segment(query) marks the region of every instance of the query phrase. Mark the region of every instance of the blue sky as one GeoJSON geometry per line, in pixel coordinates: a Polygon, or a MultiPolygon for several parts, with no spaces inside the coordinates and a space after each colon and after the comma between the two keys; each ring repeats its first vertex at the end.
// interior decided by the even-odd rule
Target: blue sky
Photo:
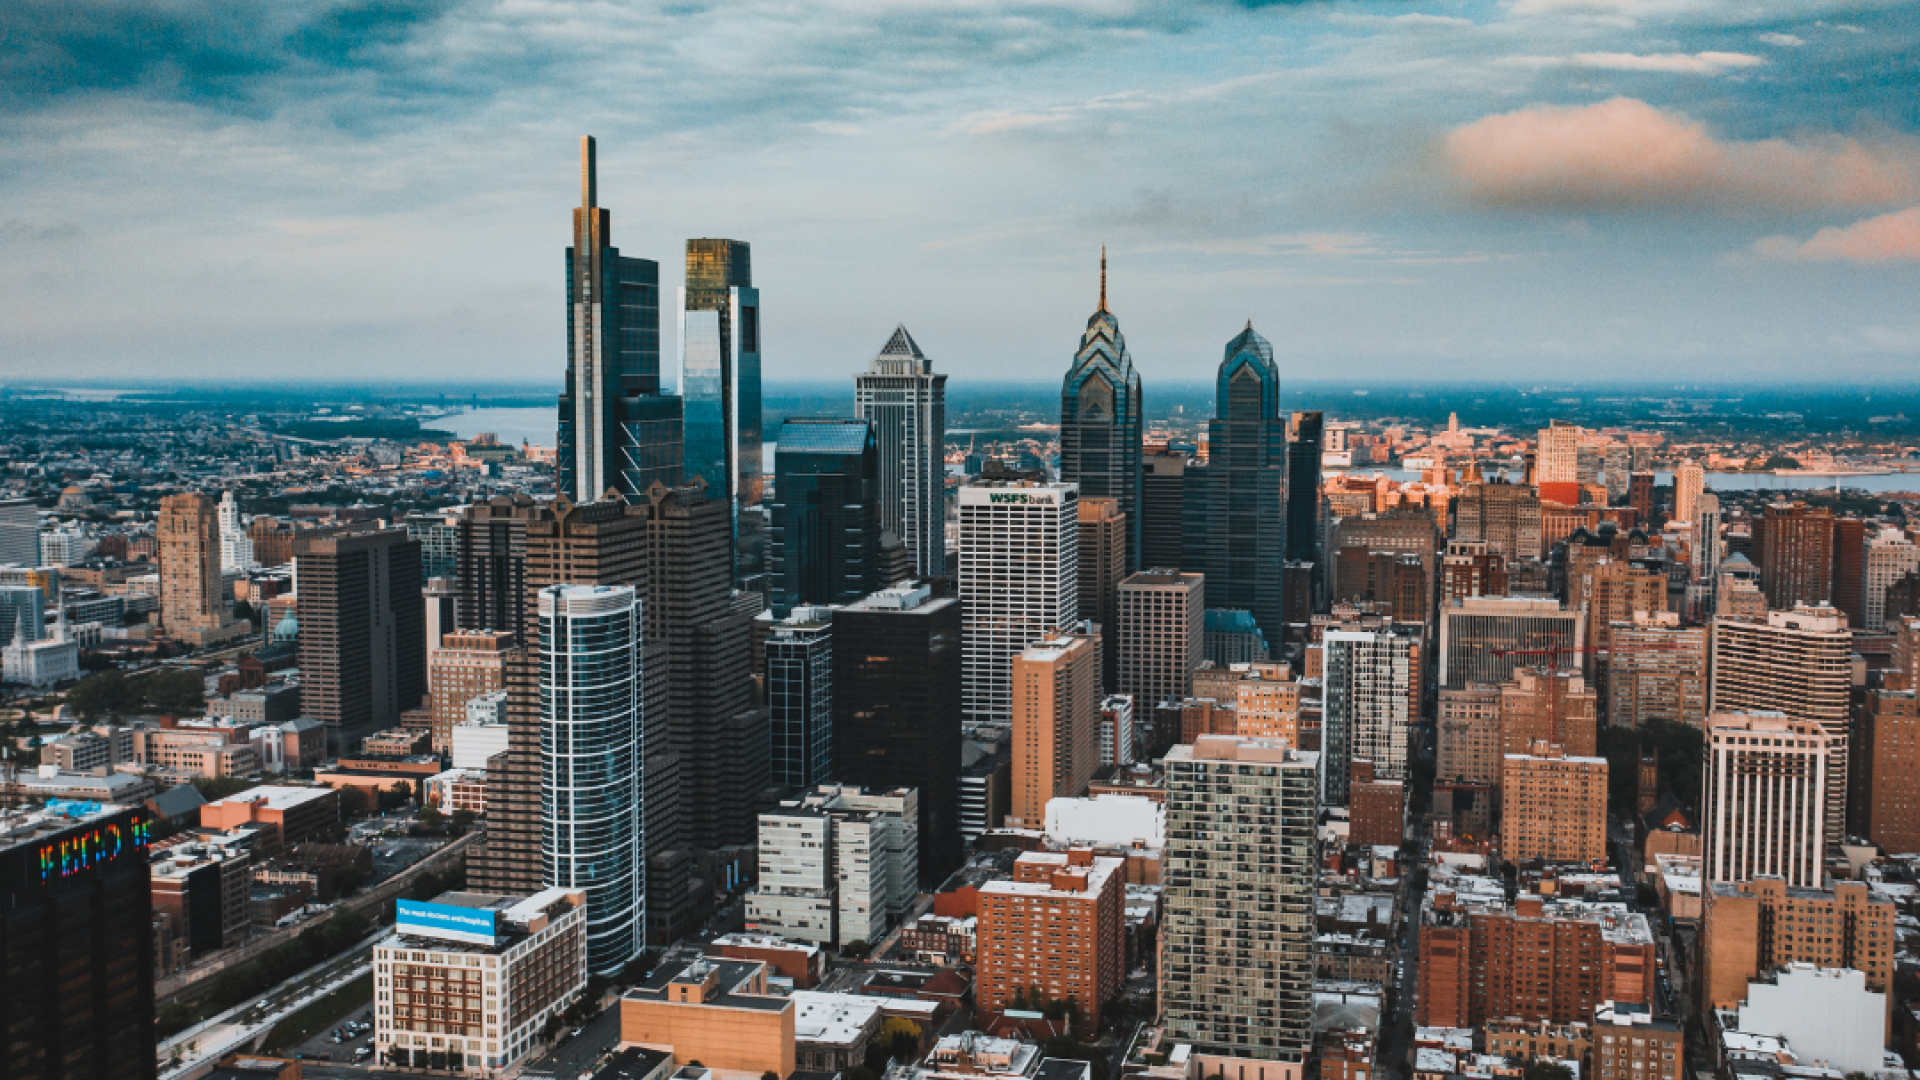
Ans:
{"type": "Polygon", "coordinates": [[[1099,245],[1111,250],[1111,302],[1145,378],[1204,379],[1247,318],[1273,342],[1284,373],[1314,378],[1911,380],[1920,363],[1920,12],[1913,3],[1794,0],[1504,0],[1500,2],[1222,3],[1145,0],[863,0],[625,3],[564,0],[16,0],[0,6],[0,377],[554,378],[564,370],[562,269],[581,133],[599,137],[600,193],[624,253],[657,259],[671,288],[687,236],[731,236],[753,242],[769,379],[830,377],[860,369],[899,321],[955,377],[1052,379],[1064,371],[1095,298],[1099,245]]]}

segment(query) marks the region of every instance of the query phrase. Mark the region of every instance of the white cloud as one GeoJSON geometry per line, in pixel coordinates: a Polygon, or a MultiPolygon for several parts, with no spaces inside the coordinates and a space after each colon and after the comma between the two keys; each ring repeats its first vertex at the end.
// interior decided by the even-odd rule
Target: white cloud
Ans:
{"type": "Polygon", "coordinates": [[[1791,34],[1774,32],[1760,34],[1759,38],[1762,42],[1779,47],[1788,48],[1796,48],[1805,44],[1804,39],[1791,34]]]}
{"type": "Polygon", "coordinates": [[[1561,67],[1583,69],[1715,76],[1726,72],[1766,64],[1765,59],[1751,54],[1708,51],[1692,54],[1676,53],[1647,55],[1611,52],[1592,52],[1563,56],[1516,56],[1504,58],[1500,64],[1536,68],[1561,67]]]}

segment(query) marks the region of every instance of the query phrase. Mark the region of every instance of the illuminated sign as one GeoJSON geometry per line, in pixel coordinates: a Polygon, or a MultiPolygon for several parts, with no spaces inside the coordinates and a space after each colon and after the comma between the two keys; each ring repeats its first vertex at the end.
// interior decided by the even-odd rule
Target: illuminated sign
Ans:
{"type": "Polygon", "coordinates": [[[37,852],[42,882],[68,878],[75,874],[113,862],[126,854],[143,852],[150,844],[150,823],[137,815],[127,822],[105,824],[43,843],[37,852]]]}
{"type": "Polygon", "coordinates": [[[994,504],[1034,504],[1051,505],[1055,504],[1055,498],[1050,494],[1045,494],[1022,492],[989,492],[988,501],[994,504]]]}
{"type": "Polygon", "coordinates": [[[498,940],[495,911],[447,904],[401,900],[396,904],[396,929],[401,933],[493,946],[498,940]]]}

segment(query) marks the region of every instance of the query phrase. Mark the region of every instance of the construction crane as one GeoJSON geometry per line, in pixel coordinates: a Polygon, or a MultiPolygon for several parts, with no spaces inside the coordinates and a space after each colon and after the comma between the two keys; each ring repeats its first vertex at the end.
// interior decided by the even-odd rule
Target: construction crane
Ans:
{"type": "Polygon", "coordinates": [[[1496,657],[1547,657],[1549,730],[1554,744],[1564,745],[1561,728],[1560,683],[1558,678],[1562,657],[1635,652],[1676,651],[1691,647],[1680,643],[1649,643],[1626,646],[1613,645],[1554,646],[1526,649],[1494,649],[1489,654],[1496,657]]]}

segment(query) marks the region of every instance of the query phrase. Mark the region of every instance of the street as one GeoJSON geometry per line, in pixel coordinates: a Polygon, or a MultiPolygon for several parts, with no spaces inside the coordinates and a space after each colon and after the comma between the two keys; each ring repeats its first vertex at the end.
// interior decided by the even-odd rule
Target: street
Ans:
{"type": "Polygon", "coordinates": [[[584,1027],[578,1036],[563,1033],[557,1046],[548,1054],[527,1064],[522,1071],[527,1076],[551,1077],[555,1080],[573,1080],[588,1073],[620,1040],[619,1008],[617,1002],[584,1027]]]}

